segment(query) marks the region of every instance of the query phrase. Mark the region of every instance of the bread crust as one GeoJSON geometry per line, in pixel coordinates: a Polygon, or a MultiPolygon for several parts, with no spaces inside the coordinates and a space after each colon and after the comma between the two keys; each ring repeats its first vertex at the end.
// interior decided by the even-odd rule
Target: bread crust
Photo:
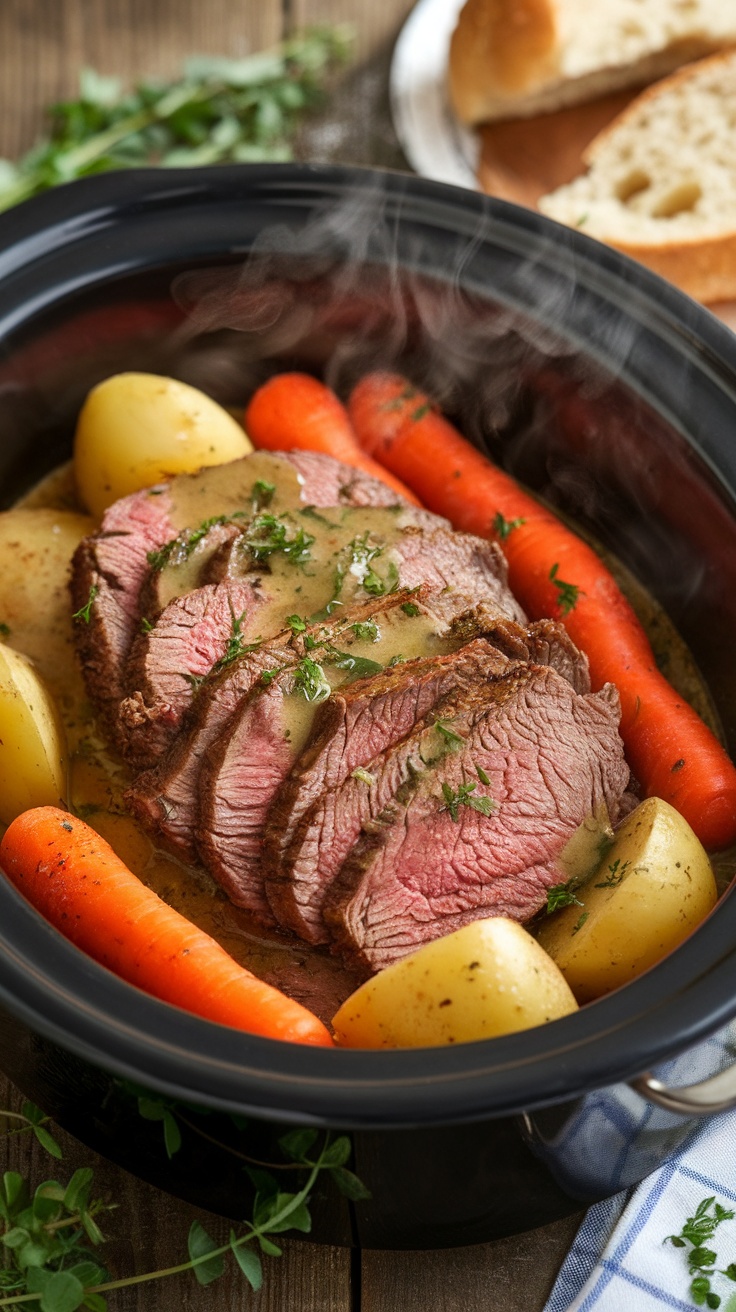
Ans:
{"type": "Polygon", "coordinates": [[[558,62],[558,33],[555,0],[466,0],[451,39],[449,59],[449,92],[454,111],[462,122],[474,124],[488,117],[488,100],[514,103],[556,76],[558,62]]]}
{"type": "Polygon", "coordinates": [[[638,261],[673,284],[696,300],[706,303],[736,300],[736,230],[711,239],[673,242],[656,246],[610,241],[606,243],[626,255],[638,261]]]}

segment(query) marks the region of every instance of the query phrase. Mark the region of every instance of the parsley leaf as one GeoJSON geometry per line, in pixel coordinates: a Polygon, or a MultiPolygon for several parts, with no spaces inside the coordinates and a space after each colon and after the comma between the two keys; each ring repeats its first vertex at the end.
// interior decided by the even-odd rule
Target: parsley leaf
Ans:
{"type": "Polygon", "coordinates": [[[558,592],[558,603],[561,615],[568,615],[575,607],[581,594],[580,586],[558,579],[559,564],[555,563],[551,568],[548,577],[553,583],[558,592]]]}
{"type": "Polygon", "coordinates": [[[301,567],[311,558],[311,548],[315,541],[314,536],[305,532],[304,528],[298,528],[291,538],[288,534],[288,529],[283,516],[276,517],[270,514],[259,514],[243,532],[242,541],[258,563],[266,559],[272,554],[280,552],[294,565],[301,567]]]}
{"type": "Polygon", "coordinates": [[[88,599],[86,603],[76,612],[72,616],[72,620],[80,620],[89,625],[91,618],[91,609],[94,602],[99,593],[99,587],[93,584],[90,588],[88,599]]]}
{"type": "Polygon", "coordinates": [[[353,623],[350,627],[352,631],[359,640],[375,642],[379,639],[379,631],[375,620],[371,619],[364,621],[360,621],[353,623]]]}
{"type": "Polygon", "coordinates": [[[550,914],[555,911],[570,905],[576,904],[580,906],[584,905],[575,894],[578,886],[576,880],[570,879],[565,883],[554,886],[547,890],[547,900],[546,913],[550,914]]]}
{"type": "Polygon", "coordinates": [[[506,541],[511,533],[526,523],[525,518],[516,518],[512,520],[506,520],[501,512],[497,512],[493,520],[493,528],[500,541],[506,541]]]}
{"type": "Polygon", "coordinates": [[[294,671],[294,679],[297,690],[308,702],[318,704],[325,700],[331,694],[331,687],[324,673],[322,666],[307,655],[298,664],[294,671]]]}
{"type": "Polygon", "coordinates": [[[452,821],[459,823],[459,806],[464,805],[488,817],[496,810],[497,806],[490,797],[477,797],[471,796],[477,787],[476,781],[470,781],[459,786],[455,792],[447,782],[442,782],[442,790],[445,806],[440,809],[449,811],[452,821]]]}

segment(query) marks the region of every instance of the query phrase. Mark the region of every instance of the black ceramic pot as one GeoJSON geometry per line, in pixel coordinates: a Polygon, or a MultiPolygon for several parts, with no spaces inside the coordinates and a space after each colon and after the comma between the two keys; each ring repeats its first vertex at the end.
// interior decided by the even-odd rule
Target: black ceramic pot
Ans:
{"type": "MultiPolygon", "coordinates": [[[[0,468],[4,504],[69,453],[75,415],[88,387],[111,372],[133,368],[173,373],[234,404],[274,368],[312,367],[343,388],[367,365],[398,365],[431,391],[494,456],[611,546],[663,602],[688,639],[712,690],[731,747],[736,739],[736,697],[731,655],[736,643],[736,340],[710,315],[638,266],[578,234],[508,205],[402,175],[290,166],[112,174],[69,185],[0,217],[0,468]]],[[[693,1105],[724,1105],[731,1095],[729,1074],[679,1100],[660,1086],[704,1080],[724,1063],[720,1046],[708,1040],[736,1013],[736,901],[727,894],[709,920],[668,959],[625,988],[570,1017],[533,1031],[457,1048],[373,1054],[300,1048],[219,1028],[148,998],[88,960],[39,918],[8,884],[0,883],[0,1064],[16,1083],[79,1138],[165,1189],[237,1218],[246,1211],[242,1166],[227,1145],[263,1158],[286,1123],[350,1129],[356,1169],[374,1196],[354,1205],[327,1192],[318,1207],[316,1239],[378,1247],[424,1247],[470,1243],[540,1225],[638,1180],[661,1162],[691,1127],[693,1105]],[[183,1148],[168,1162],[158,1124],[140,1119],[129,1082],[212,1113],[188,1112],[183,1148]],[[655,1081],[630,1082],[676,1054],[684,1054],[655,1081]],[[249,1117],[245,1131],[234,1128],[232,1111],[249,1117]],[[648,1093],[676,1110],[647,1104],[648,1093]]]]}

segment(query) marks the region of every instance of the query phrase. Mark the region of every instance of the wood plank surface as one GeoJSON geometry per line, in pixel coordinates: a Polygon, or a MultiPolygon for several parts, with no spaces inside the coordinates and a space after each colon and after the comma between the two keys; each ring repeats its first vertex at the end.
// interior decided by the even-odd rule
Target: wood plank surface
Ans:
{"type": "MultiPolygon", "coordinates": [[[[174,74],[188,54],[202,52],[241,54],[263,47],[310,22],[352,22],[357,32],[354,63],[341,80],[327,109],[304,127],[298,149],[300,156],[318,161],[406,167],[390,121],[387,86],[391,45],[412,3],[407,0],[259,0],[27,0],[0,0],[0,156],[15,157],[33,143],[43,124],[43,106],[76,92],[79,70],[84,64],[130,81],[149,76],[174,74]]],[[[470,1248],[427,1253],[350,1252],[285,1240],[283,1259],[267,1261],[264,1288],[255,1298],[240,1277],[228,1276],[213,1287],[201,1288],[190,1275],[119,1291],[110,1297],[110,1312],[244,1312],[257,1306],[263,1312],[504,1312],[539,1312],[580,1218],[576,1217],[519,1237],[470,1248]]],[[[0,1140],[0,1170],[15,1169],[38,1181],[56,1173],[63,1179],[80,1165],[92,1165],[98,1191],[121,1204],[103,1226],[110,1237],[103,1258],[118,1276],[169,1266],[185,1258],[187,1229],[197,1214],[213,1236],[226,1235],[225,1223],[161,1194],[98,1157],[69,1136],[59,1132],[65,1158],[57,1167],[28,1135],[0,1140]]],[[[0,1107],[20,1108],[21,1097],[0,1074],[0,1107]]]]}

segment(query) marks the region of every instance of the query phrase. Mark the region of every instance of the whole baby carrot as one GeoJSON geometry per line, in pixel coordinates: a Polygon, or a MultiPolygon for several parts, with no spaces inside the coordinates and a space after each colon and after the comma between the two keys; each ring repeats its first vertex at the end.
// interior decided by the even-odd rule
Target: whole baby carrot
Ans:
{"type": "Polygon", "coordinates": [[[736,769],[715,736],[656,668],[653,652],[641,624],[610,573],[597,554],[558,519],[476,449],[435,408],[428,397],[398,374],[374,373],[363,378],[354,389],[348,407],[353,426],[364,449],[410,484],[428,508],[449,518],[455,527],[485,537],[496,535],[508,557],[510,586],[531,618],[557,617],[588,657],[594,689],[609,681],[617,685],[622,705],[621,732],[630,766],[647,795],[667,799],[688,821],[706,848],[719,849],[736,841],[736,769]]]}
{"type": "Polygon", "coordinates": [[[214,1022],[270,1038],[311,1045],[332,1046],[332,1039],[322,1022],[308,1010],[238,965],[216,942],[150,891],[121,861],[110,846],[84,822],[53,806],[28,810],[11,823],[0,845],[0,862],[6,873],[31,904],[67,938],[111,971],[155,997],[214,1022]]]}
{"type": "Polygon", "coordinates": [[[417,497],[384,467],[366,455],[358,443],[345,407],[334,392],[311,375],[292,372],[275,375],[255,392],[246,408],[244,420],[246,430],[254,445],[260,449],[279,450],[304,449],[329,455],[347,465],[359,469],[389,486],[410,502],[417,504],[417,497]]]}

